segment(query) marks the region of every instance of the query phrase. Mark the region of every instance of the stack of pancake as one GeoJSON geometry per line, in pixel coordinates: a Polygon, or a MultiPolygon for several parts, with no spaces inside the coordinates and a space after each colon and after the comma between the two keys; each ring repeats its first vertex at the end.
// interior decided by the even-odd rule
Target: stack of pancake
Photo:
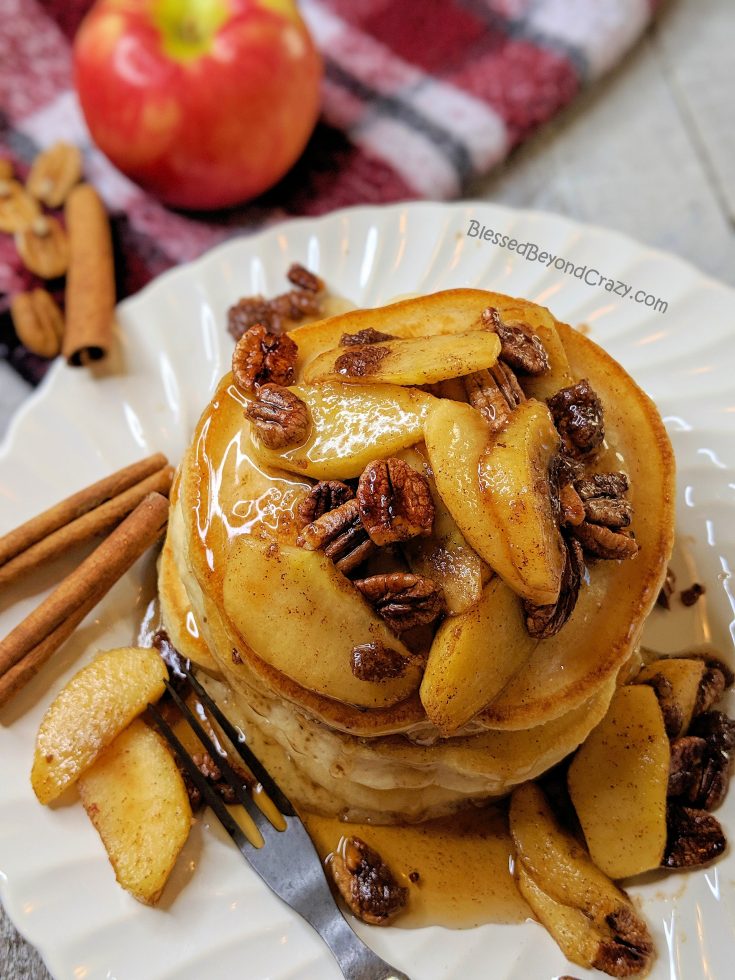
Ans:
{"type": "MultiPolygon", "coordinates": [[[[428,716],[420,696],[421,669],[397,682],[366,684],[364,697],[349,694],[358,682],[331,684],[336,665],[324,663],[320,636],[289,621],[289,589],[304,591],[304,584],[281,575],[278,589],[253,587],[252,575],[241,575],[244,539],[256,542],[277,558],[279,548],[294,548],[299,534],[298,506],[322,473],[340,476],[340,453],[350,454],[349,438],[336,445],[331,458],[307,465],[284,456],[281,465],[259,445],[244,411],[251,396],[225,375],[202,416],[179,469],[172,495],[172,512],[158,575],[163,623],[180,652],[226,686],[227,712],[239,719],[253,748],[298,806],[347,819],[388,823],[422,821],[505,793],[514,785],[539,775],[572,752],[603,717],[617,682],[631,669],[641,628],[659,593],[672,545],[674,464],[669,441],[654,405],[617,363],[585,336],[556,321],[546,309],[521,300],[479,290],[454,290],[373,310],[358,310],[296,328],[290,335],[300,348],[295,381],[301,383],[309,363],[323,351],[337,347],[342,334],[372,328],[398,338],[483,330],[482,311],[492,306],[507,320],[523,320],[552,344],[561,344],[573,379],[587,378],[605,406],[606,442],[594,465],[600,470],[623,470],[629,477],[638,555],[631,561],[589,561],[576,609],[558,635],[526,644],[508,681],[476,715],[450,734],[440,731],[428,716]],[[283,657],[283,643],[292,644],[292,655],[283,657]]],[[[345,629],[345,649],[339,653],[340,622],[337,610],[345,601],[363,609],[367,602],[345,577],[337,605],[320,592],[312,599],[330,636],[329,657],[342,656],[348,673],[352,642],[345,629]]],[[[490,637],[476,649],[478,662],[493,649],[490,637]]],[[[530,393],[540,398],[552,393],[538,388],[530,393]]],[[[420,430],[411,439],[421,448],[420,430]]],[[[344,478],[356,476],[346,464],[344,478]]]]}

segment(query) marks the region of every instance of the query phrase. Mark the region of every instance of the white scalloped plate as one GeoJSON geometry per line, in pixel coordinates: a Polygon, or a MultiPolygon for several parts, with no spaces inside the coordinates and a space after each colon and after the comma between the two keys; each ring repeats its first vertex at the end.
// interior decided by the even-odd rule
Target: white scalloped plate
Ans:
{"type": "MultiPolygon", "coordinates": [[[[1,532],[82,485],[136,458],[160,449],[176,461],[231,354],[224,312],[241,294],[279,292],[288,262],[301,260],[358,305],[375,305],[407,292],[475,285],[522,296],[549,306],[561,320],[590,325],[592,336],[624,364],[655,399],[667,423],[678,456],[679,582],[705,581],[708,595],[692,610],[658,614],[656,642],[671,649],[706,640],[731,654],[735,633],[731,568],[735,558],[735,351],[732,345],[735,294],[679,260],[644,248],[629,239],[548,214],[516,211],[485,203],[421,204],[342,211],[317,220],[294,220],[253,236],[228,242],[198,261],[168,273],[119,307],[119,339],[113,359],[96,377],[58,365],[15,420],[0,457],[1,532]],[[471,220],[634,287],[627,298],[590,284],[566,271],[530,262],[515,252],[465,234],[471,220]],[[655,312],[629,297],[638,289],[669,302],[666,313],[655,312]]],[[[159,908],[141,907],[117,886],[98,837],[77,801],[43,809],[32,796],[28,776],[37,724],[55,692],[95,649],[131,642],[152,577],[150,559],[136,566],[27,690],[0,715],[0,887],[7,910],[23,934],[39,947],[56,978],[135,980],[177,978],[338,980],[338,972],[321,941],[256,879],[216,824],[198,822],[159,908]]],[[[651,877],[631,887],[653,929],[659,953],[654,978],[730,978],[735,937],[735,861],[731,853],[706,872],[651,877]]],[[[569,965],[541,926],[530,924],[459,931],[359,928],[378,952],[417,980],[500,978],[526,980],[566,974],[600,976],[569,965]]],[[[0,635],[28,611],[55,576],[42,575],[0,599],[0,635]]],[[[731,835],[735,834],[735,793],[718,813],[731,835]]]]}

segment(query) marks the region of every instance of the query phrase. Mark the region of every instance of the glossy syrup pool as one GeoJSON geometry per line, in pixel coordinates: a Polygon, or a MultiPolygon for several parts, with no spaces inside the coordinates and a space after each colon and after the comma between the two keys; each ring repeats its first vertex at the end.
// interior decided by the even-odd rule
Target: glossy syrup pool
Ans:
{"type": "Polygon", "coordinates": [[[393,923],[396,927],[409,928],[437,925],[453,928],[469,928],[488,923],[516,923],[524,921],[531,913],[517,890],[512,877],[513,851],[505,814],[500,807],[473,808],[454,815],[416,825],[384,826],[342,822],[335,818],[303,813],[304,822],[323,860],[328,864],[332,854],[338,851],[342,838],[356,835],[379,853],[398,881],[408,889],[409,898],[406,909],[393,923]]]}

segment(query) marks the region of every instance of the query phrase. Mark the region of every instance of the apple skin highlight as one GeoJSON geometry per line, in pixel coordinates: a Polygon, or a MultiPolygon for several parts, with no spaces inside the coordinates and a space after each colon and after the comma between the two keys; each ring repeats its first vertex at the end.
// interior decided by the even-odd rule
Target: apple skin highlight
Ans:
{"type": "Polygon", "coordinates": [[[301,18],[290,0],[271,2],[243,0],[100,0],[83,21],[73,45],[75,84],[89,130],[97,146],[127,176],[169,206],[195,210],[217,209],[244,202],[267,190],[287,172],[301,154],[318,120],[322,61],[301,18]]]}

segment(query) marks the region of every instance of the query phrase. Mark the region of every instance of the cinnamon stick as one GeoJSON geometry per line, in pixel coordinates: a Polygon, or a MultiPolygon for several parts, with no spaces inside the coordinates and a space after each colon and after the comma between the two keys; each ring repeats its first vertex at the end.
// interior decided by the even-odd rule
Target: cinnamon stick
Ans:
{"type": "Polygon", "coordinates": [[[0,538],[0,567],[13,558],[50,535],[125,491],[165,467],[168,462],[165,456],[159,453],[125,467],[70,496],[0,538]]]}
{"type": "Polygon", "coordinates": [[[89,604],[96,605],[110,589],[146,550],[154,544],[167,524],[169,501],[161,494],[153,493],[148,495],[122,523],[25,619],[0,642],[0,678],[45,641],[52,643],[51,636],[64,622],[89,604]]]}
{"type": "Polygon", "coordinates": [[[109,220],[103,204],[95,189],[90,184],[79,184],[70,193],[65,204],[65,218],[69,241],[69,260],[66,288],[66,324],[62,353],[70,365],[79,366],[105,357],[112,343],[112,324],[115,301],[115,282],[111,236],[109,220]]]}
{"type": "Polygon", "coordinates": [[[0,587],[56,558],[71,548],[115,527],[151,492],[157,492],[168,497],[174,473],[173,466],[164,466],[155,473],[75,520],[65,525],[20,553],[0,567],[0,587]]]}
{"type": "Polygon", "coordinates": [[[79,607],[39,644],[35,647],[21,660],[0,677],[0,707],[2,707],[34,677],[51,657],[73,633],[82,621],[96,605],[96,600],[89,600],[79,607]]]}

